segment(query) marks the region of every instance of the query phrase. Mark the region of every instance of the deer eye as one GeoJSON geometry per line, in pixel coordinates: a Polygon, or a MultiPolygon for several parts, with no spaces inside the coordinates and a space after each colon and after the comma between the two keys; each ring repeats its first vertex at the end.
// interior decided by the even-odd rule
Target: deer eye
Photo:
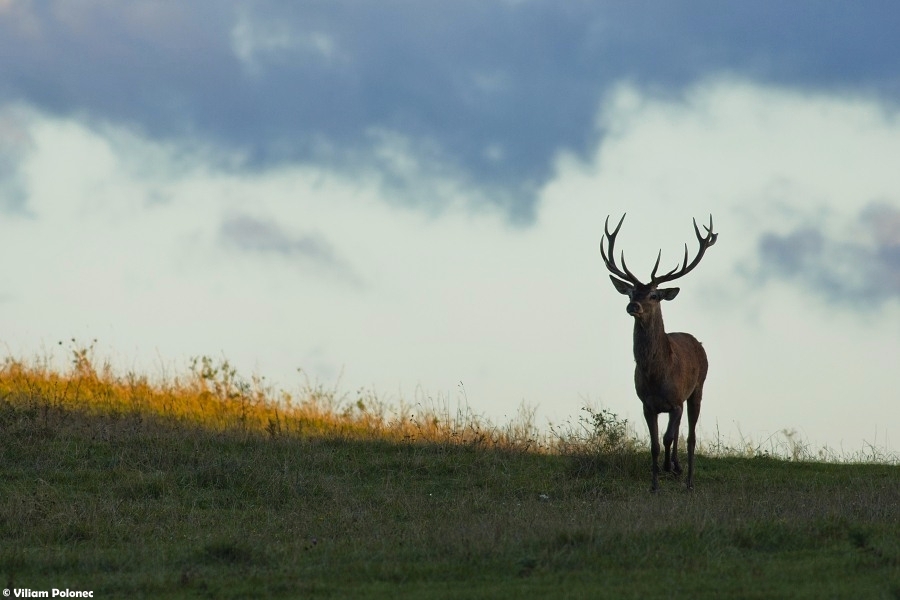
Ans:
{"type": "Polygon", "coordinates": [[[657,292],[651,292],[649,295],[649,299],[654,300],[659,300],[659,296],[657,292]]]}

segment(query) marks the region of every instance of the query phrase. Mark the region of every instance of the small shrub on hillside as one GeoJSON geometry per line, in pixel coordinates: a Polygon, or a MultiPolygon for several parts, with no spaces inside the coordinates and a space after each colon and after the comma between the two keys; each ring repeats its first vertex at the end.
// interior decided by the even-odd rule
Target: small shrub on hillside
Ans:
{"type": "Polygon", "coordinates": [[[586,405],[575,423],[567,422],[565,428],[550,427],[556,439],[557,451],[571,459],[571,474],[576,477],[588,477],[613,472],[617,474],[631,473],[634,469],[639,444],[629,430],[628,421],[620,417],[608,409],[596,409],[586,405]]]}

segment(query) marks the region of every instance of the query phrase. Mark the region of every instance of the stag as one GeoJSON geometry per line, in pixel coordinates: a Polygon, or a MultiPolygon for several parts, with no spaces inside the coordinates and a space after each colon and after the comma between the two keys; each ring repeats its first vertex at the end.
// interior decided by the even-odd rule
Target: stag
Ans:
{"type": "Polygon", "coordinates": [[[608,216],[604,226],[607,251],[601,239],[600,250],[613,284],[618,291],[630,298],[625,311],[634,318],[633,349],[635,360],[635,390],[643,405],[643,411],[651,437],[652,481],[651,491],[657,491],[659,484],[659,465],[658,414],[669,413],[668,426],[663,438],[665,450],[663,470],[680,477],[682,470],[678,460],[678,434],[684,406],[686,401],[689,431],[687,441],[688,458],[687,489],[693,489],[694,454],[696,442],[695,430],[701,407],[702,390],[708,369],[707,356],[700,342],[691,334],[679,332],[666,333],[660,306],[661,300],[674,300],[681,288],[658,288],[660,284],[672,281],[687,274],[697,266],[708,248],[714,244],[718,234],[713,233],[712,215],[704,236],[694,220],[694,227],[700,247],[696,257],[688,264],[688,249],[685,243],[684,261],[667,273],[657,276],[661,255],[661,249],[651,274],[650,283],[644,284],[628,270],[622,251],[620,269],[616,264],[614,254],[615,240],[626,215],[623,215],[614,231],[610,234],[608,216]]]}

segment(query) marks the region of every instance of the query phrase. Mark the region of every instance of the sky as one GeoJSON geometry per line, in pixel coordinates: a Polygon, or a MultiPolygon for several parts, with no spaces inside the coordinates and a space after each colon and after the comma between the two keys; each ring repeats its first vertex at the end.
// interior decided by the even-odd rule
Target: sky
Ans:
{"type": "Polygon", "coordinates": [[[851,454],[873,447],[900,452],[900,168],[900,8],[894,3],[553,2],[538,0],[423,2],[83,2],[0,0],[0,343],[9,357],[66,356],[73,338],[119,370],[164,375],[186,372],[191,357],[212,356],[290,392],[311,381],[353,396],[362,388],[390,403],[459,405],[501,424],[517,417],[521,406],[535,408],[539,426],[575,421],[585,404],[609,409],[645,431],[633,384],[632,323],[598,253],[605,218],[627,213],[617,244],[638,276],[647,278],[658,251],[667,270],[698,248],[691,221],[713,218],[719,239],[662,310],[668,331],[688,331],[702,341],[711,362],[699,427],[700,442],[767,447],[791,433],[811,446],[851,454]]]}

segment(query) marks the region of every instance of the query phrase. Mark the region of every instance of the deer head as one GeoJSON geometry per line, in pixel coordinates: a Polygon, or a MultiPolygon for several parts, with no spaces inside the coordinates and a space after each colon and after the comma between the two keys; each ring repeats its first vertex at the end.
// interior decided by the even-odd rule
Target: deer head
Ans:
{"type": "Polygon", "coordinates": [[[660,250],[651,274],[650,283],[643,283],[627,269],[623,251],[620,256],[621,268],[616,265],[614,254],[615,239],[625,218],[624,214],[611,234],[608,228],[608,216],[604,226],[608,249],[604,251],[604,245],[601,239],[600,251],[607,268],[611,273],[610,278],[617,291],[622,294],[628,296],[630,301],[626,307],[627,313],[637,319],[651,318],[658,314],[660,301],[675,299],[681,288],[658,288],[660,284],[672,281],[686,275],[699,263],[707,249],[715,243],[718,234],[713,233],[713,224],[711,214],[709,226],[703,226],[706,231],[705,237],[700,231],[695,219],[693,223],[700,246],[698,254],[688,265],[688,249],[686,243],[683,263],[663,275],[656,276],[662,254],[660,250]]]}

